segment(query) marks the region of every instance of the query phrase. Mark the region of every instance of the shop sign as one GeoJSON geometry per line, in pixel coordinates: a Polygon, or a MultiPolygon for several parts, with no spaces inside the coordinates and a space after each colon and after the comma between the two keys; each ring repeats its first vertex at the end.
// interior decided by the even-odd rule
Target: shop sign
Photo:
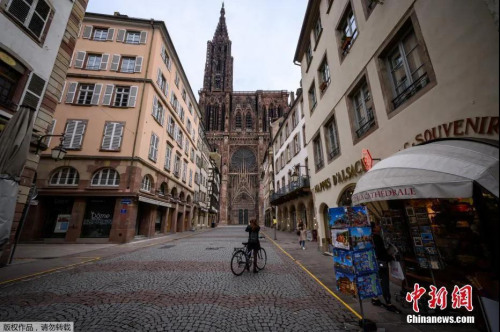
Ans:
{"type": "Polygon", "coordinates": [[[365,167],[362,159],[357,161],[353,164],[332,175],[332,179],[328,178],[324,180],[315,186],[314,189],[316,193],[326,190],[330,189],[333,183],[334,186],[343,183],[352,179],[359,176],[367,171],[365,167]]]}
{"type": "Polygon", "coordinates": [[[68,229],[69,223],[71,218],[71,214],[60,214],[57,216],[56,223],[54,230],[54,233],[66,233],[68,229]]]}
{"type": "Polygon", "coordinates": [[[486,116],[484,117],[478,117],[461,119],[446,123],[441,124],[435,127],[427,129],[415,136],[413,143],[408,142],[404,143],[404,149],[435,139],[453,137],[466,137],[472,134],[478,134],[492,136],[499,136],[499,116],[494,117],[486,116]]]}
{"type": "Polygon", "coordinates": [[[132,200],[128,198],[125,198],[121,199],[121,204],[125,204],[128,205],[132,204],[132,200]]]}
{"type": "Polygon", "coordinates": [[[15,67],[17,63],[16,62],[12,57],[5,53],[0,51],[0,60],[1,60],[7,64],[12,67],[15,67]]]}
{"type": "Polygon", "coordinates": [[[373,159],[368,149],[363,149],[362,152],[362,157],[363,165],[365,169],[367,171],[371,169],[373,165],[373,159]]]}
{"type": "Polygon", "coordinates": [[[364,201],[372,199],[372,200],[381,199],[389,200],[392,199],[411,199],[416,197],[417,193],[415,187],[401,187],[403,188],[394,189],[390,188],[386,189],[381,189],[359,193],[352,196],[352,203],[361,201],[359,200],[364,200],[364,201]]]}

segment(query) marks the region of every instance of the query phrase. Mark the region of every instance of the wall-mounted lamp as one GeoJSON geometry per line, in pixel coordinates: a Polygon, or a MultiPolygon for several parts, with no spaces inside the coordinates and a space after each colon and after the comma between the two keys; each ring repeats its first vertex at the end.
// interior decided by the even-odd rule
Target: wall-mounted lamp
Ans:
{"type": "Polygon", "coordinates": [[[51,154],[52,159],[56,161],[63,160],[67,152],[63,145],[64,141],[64,134],[56,135],[48,134],[40,137],[37,142],[37,145],[35,154],[37,154],[37,156],[40,151],[44,151],[42,144],[42,140],[47,137],[61,137],[60,140],[60,144],[52,149],[51,154]]]}

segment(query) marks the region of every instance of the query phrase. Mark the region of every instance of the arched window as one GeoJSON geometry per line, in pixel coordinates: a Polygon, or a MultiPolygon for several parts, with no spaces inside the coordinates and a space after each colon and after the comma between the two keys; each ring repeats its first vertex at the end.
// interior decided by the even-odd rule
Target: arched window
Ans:
{"type": "Polygon", "coordinates": [[[151,176],[147,175],[145,175],[142,180],[141,185],[141,190],[149,192],[151,192],[152,184],[151,176]]]}
{"type": "Polygon", "coordinates": [[[240,113],[237,113],[236,117],[236,121],[235,125],[237,129],[241,129],[242,127],[242,118],[240,113]]]}
{"type": "Polygon", "coordinates": [[[119,185],[120,177],[117,171],[113,169],[109,168],[104,168],[95,173],[92,178],[91,182],[91,186],[117,186],[119,185]]]}
{"type": "Polygon", "coordinates": [[[252,119],[251,115],[248,113],[247,112],[246,119],[246,128],[248,129],[252,129],[253,126],[252,119]]]}
{"type": "Polygon", "coordinates": [[[66,186],[78,185],[79,181],[79,176],[78,172],[75,168],[71,167],[64,167],[59,169],[54,173],[50,179],[50,185],[68,185],[66,186]]]}
{"type": "Polygon", "coordinates": [[[168,191],[168,187],[166,183],[164,181],[160,186],[159,190],[159,194],[160,196],[164,196],[166,195],[168,191]]]}

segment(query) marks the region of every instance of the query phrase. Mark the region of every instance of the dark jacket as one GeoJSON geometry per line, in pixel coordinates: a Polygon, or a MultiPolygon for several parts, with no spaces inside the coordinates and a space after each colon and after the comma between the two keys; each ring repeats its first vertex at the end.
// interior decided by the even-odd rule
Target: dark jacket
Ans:
{"type": "Polygon", "coordinates": [[[253,230],[252,229],[251,225],[248,225],[245,230],[247,232],[249,232],[248,244],[248,248],[251,249],[258,249],[260,248],[260,244],[259,237],[260,226],[257,226],[256,230],[255,231],[253,230]]]}
{"type": "Polygon", "coordinates": [[[385,247],[382,237],[378,234],[373,234],[373,239],[375,250],[376,257],[379,262],[388,262],[394,259],[389,255],[385,247]]]}

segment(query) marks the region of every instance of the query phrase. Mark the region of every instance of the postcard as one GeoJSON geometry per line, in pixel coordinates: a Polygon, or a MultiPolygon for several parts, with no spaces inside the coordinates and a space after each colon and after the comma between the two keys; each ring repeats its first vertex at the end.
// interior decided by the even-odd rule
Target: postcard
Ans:
{"type": "Polygon", "coordinates": [[[353,256],[354,267],[357,275],[358,274],[369,272],[374,272],[378,270],[378,266],[376,258],[374,249],[370,249],[368,250],[353,252],[353,256]]]}
{"type": "Polygon", "coordinates": [[[341,293],[356,296],[356,292],[355,277],[353,274],[337,271],[335,273],[337,288],[341,293]]]}
{"type": "Polygon", "coordinates": [[[369,249],[373,247],[372,242],[372,232],[370,227],[354,227],[352,228],[351,229],[351,241],[353,249],[354,250],[358,250],[369,249]]]}
{"type": "Polygon", "coordinates": [[[356,284],[358,292],[360,299],[372,298],[381,295],[382,293],[379,279],[378,278],[377,273],[373,273],[369,274],[361,275],[356,277],[356,284]]]}
{"type": "Polygon", "coordinates": [[[419,247],[423,246],[422,239],[421,237],[413,237],[414,243],[415,246],[419,247]]]}
{"type": "Polygon", "coordinates": [[[348,251],[340,249],[335,248],[334,250],[333,248],[333,256],[335,271],[341,271],[349,273],[355,273],[355,269],[353,265],[353,256],[351,251],[348,251]]]}
{"type": "Polygon", "coordinates": [[[433,238],[432,233],[421,233],[421,237],[423,241],[428,240],[433,240],[433,238]]]}
{"type": "Polygon", "coordinates": [[[413,207],[406,207],[406,212],[407,216],[413,216],[415,215],[415,211],[414,211],[413,207]]]}
{"type": "Polygon", "coordinates": [[[368,212],[367,208],[362,206],[354,206],[350,208],[348,208],[349,216],[351,222],[351,226],[356,227],[370,226],[368,212]]]}
{"type": "Polygon", "coordinates": [[[329,224],[331,228],[343,228],[348,227],[350,226],[346,207],[334,207],[336,208],[331,208],[328,210],[329,220],[329,224]]]}
{"type": "Polygon", "coordinates": [[[351,249],[349,241],[349,231],[346,227],[341,229],[331,229],[332,239],[332,243],[335,248],[337,248],[349,250],[351,249]]]}

